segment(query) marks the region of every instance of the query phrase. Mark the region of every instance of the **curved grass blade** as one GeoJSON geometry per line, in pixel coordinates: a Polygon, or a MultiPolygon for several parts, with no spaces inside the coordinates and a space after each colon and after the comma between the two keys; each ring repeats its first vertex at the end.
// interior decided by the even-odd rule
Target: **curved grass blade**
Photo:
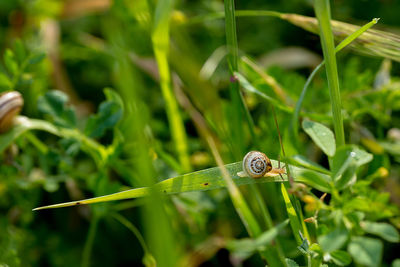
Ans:
{"type": "MultiPolygon", "coordinates": [[[[173,194],[194,191],[203,191],[217,189],[226,187],[226,184],[223,178],[219,167],[215,167],[170,178],[158,183],[154,187],[155,189],[165,194],[173,194]]],[[[40,207],[33,210],[36,210],[65,207],[84,204],[89,204],[119,200],[136,198],[148,196],[150,192],[150,187],[144,187],[142,188],[136,188],[108,195],[82,200],[63,203],[40,207]]],[[[315,171],[297,167],[290,166],[292,175],[295,177],[295,181],[307,183],[313,186],[317,185],[319,189],[329,193],[330,189],[325,181],[329,181],[329,176],[315,171]],[[313,180],[308,181],[307,173],[312,173],[324,182],[316,182],[313,180]]],[[[265,177],[257,179],[246,177],[238,177],[236,173],[242,170],[242,162],[236,162],[225,165],[225,167],[231,176],[235,184],[239,186],[243,185],[270,182],[280,182],[287,181],[287,176],[283,174],[284,181],[280,176],[270,177],[265,177]]],[[[278,161],[272,160],[271,161],[274,168],[278,168],[278,161]]]]}
{"type": "MultiPolygon", "coordinates": [[[[278,109],[287,113],[291,114],[294,112],[294,108],[290,106],[287,106],[281,103],[279,100],[272,97],[266,94],[257,88],[252,85],[243,75],[237,72],[235,72],[235,76],[238,80],[242,87],[249,92],[254,93],[260,96],[265,99],[278,109]]],[[[304,113],[301,115],[320,121],[331,121],[331,116],[329,115],[313,113],[304,113]]]]}

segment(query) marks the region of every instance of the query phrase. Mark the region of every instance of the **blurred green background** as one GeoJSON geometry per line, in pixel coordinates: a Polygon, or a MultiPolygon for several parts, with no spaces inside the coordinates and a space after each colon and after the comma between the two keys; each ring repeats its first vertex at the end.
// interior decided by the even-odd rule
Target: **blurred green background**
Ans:
{"type": "MultiPolygon", "coordinates": [[[[248,258],[237,256],[226,247],[226,240],[248,236],[225,189],[203,192],[183,193],[149,203],[142,199],[36,212],[31,211],[35,207],[107,194],[134,187],[141,187],[184,173],[216,166],[213,156],[190,111],[190,105],[203,116],[225,163],[239,161],[248,150],[255,149],[266,152],[272,159],[277,159],[280,152],[277,130],[272,116],[270,103],[252,94],[244,94],[245,102],[254,121],[254,128],[250,130],[244,119],[233,126],[229,89],[230,74],[225,55],[226,36],[224,18],[210,19],[210,14],[224,11],[224,1],[175,1],[168,15],[170,19],[168,60],[173,84],[179,88],[171,91],[173,99],[184,126],[184,139],[175,139],[166,93],[161,89],[154,50],[157,37],[154,32],[157,1],[101,0],[1,0],[0,5],[0,40],[1,56],[12,50],[20,67],[18,73],[10,73],[5,55],[0,70],[7,78],[0,77],[1,91],[10,90],[8,79],[14,80],[12,88],[22,93],[25,103],[22,114],[31,118],[39,118],[63,127],[80,130],[85,135],[112,149],[106,162],[86,149],[83,140],[55,136],[45,132],[34,131],[17,139],[0,157],[0,266],[152,266],[152,256],[144,254],[143,247],[123,219],[134,225],[150,245],[150,252],[164,250],[183,266],[263,266],[263,261],[256,254],[248,258]],[[53,96],[60,105],[57,114],[53,114],[50,92],[55,89],[62,91],[62,96],[53,96]],[[106,92],[105,88],[117,93],[122,98],[106,92]],[[30,63],[22,68],[22,62],[30,63]]],[[[346,140],[374,154],[374,159],[362,173],[363,178],[383,169],[387,172],[362,194],[371,196],[369,219],[387,221],[399,229],[400,188],[399,183],[400,163],[400,107],[398,93],[389,96],[382,94],[364,96],[362,92],[376,90],[383,86],[392,93],[400,91],[399,64],[346,49],[337,56],[344,111],[346,140]],[[379,73],[385,74],[383,83],[379,83],[379,73]]],[[[241,17],[236,19],[239,56],[249,57],[278,82],[287,99],[281,104],[294,107],[309,73],[323,59],[319,37],[283,20],[273,17],[241,17]]],[[[361,26],[375,17],[381,18],[375,29],[400,34],[400,2],[387,0],[331,1],[333,19],[361,26]]],[[[290,155],[301,154],[327,168],[328,158],[301,132],[297,146],[287,139],[291,115],[278,109],[277,115],[285,145],[290,155]]],[[[312,1],[259,1],[236,1],[236,10],[268,10],[314,17],[312,1]]],[[[326,89],[325,72],[321,71],[312,84],[303,104],[305,112],[326,115],[330,112],[329,93],[326,89]]],[[[260,184],[260,189],[275,224],[287,219],[286,211],[277,183],[260,184]]],[[[289,229],[280,238],[287,257],[303,260],[289,229]]],[[[399,244],[385,241],[381,266],[390,266],[398,256],[399,244]]],[[[252,69],[241,62],[241,70],[266,93],[274,94],[273,88],[260,79],[252,69]]],[[[245,187],[241,189],[251,204],[256,202],[245,187]]],[[[306,216],[316,211],[302,201],[306,216]]],[[[331,121],[324,116],[320,121],[330,126],[331,121]]],[[[315,189],[311,192],[319,197],[323,194],[315,189]]],[[[173,266],[166,261],[159,266],[173,266]]],[[[165,44],[161,34],[159,46],[165,44]]],[[[262,212],[253,207],[255,215],[262,212]]]]}

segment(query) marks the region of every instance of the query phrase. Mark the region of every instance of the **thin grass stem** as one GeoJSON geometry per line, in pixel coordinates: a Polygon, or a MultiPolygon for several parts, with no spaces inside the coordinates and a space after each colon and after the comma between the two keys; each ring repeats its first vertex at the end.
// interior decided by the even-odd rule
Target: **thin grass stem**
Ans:
{"type": "Polygon", "coordinates": [[[160,86],[166,105],[166,109],[172,137],[182,168],[184,172],[189,172],[191,168],[188,152],[187,138],[183,122],[179,110],[176,99],[173,93],[170,70],[168,62],[169,42],[169,15],[172,9],[173,1],[165,1],[157,6],[153,31],[151,36],[155,58],[157,62],[160,76],[160,86]]]}
{"type": "Polygon", "coordinates": [[[147,246],[143,237],[140,232],[136,227],[136,226],[131,223],[131,222],[121,215],[117,213],[113,213],[112,216],[112,217],[118,221],[132,232],[138,240],[143,249],[143,250],[145,254],[149,254],[150,252],[147,246]]]}
{"type": "Polygon", "coordinates": [[[323,52],[324,57],[326,66],[326,71],[331,101],[333,118],[333,122],[336,139],[336,143],[337,147],[343,146],[345,142],[343,119],[341,111],[342,107],[340,95],[339,81],[337,68],[333,35],[331,25],[331,16],[330,11],[329,0],[316,0],[314,7],[317,18],[319,23],[320,29],[320,35],[323,52]]]}
{"type": "Polygon", "coordinates": [[[82,258],[81,266],[84,267],[89,267],[90,265],[90,259],[93,246],[95,237],[96,235],[98,224],[100,218],[96,216],[91,220],[90,224],[88,236],[84,247],[82,258]]]}

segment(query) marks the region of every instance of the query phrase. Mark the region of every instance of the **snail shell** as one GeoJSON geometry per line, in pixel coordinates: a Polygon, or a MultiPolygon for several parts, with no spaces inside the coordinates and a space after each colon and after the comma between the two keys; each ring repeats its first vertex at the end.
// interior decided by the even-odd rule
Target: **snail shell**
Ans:
{"type": "Polygon", "coordinates": [[[259,178],[264,176],[269,172],[272,170],[272,165],[270,160],[264,153],[257,151],[249,151],[245,156],[242,163],[243,165],[243,171],[239,173],[238,172],[238,176],[242,176],[240,177],[246,176],[254,178],[259,178]]]}
{"type": "Polygon", "coordinates": [[[19,113],[21,111],[24,102],[22,97],[20,93],[16,91],[9,91],[11,92],[7,92],[0,94],[0,133],[3,133],[9,130],[12,125],[13,125],[14,119],[19,113]]]}

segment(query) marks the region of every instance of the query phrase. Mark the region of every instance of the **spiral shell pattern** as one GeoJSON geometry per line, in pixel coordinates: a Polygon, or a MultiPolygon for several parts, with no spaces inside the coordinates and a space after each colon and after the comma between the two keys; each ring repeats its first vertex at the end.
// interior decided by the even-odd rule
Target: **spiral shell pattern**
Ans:
{"type": "Polygon", "coordinates": [[[11,92],[7,92],[0,94],[0,133],[3,133],[9,130],[13,123],[14,118],[18,115],[22,108],[23,104],[23,99],[20,93],[16,91],[9,91],[11,92]]]}
{"type": "Polygon", "coordinates": [[[246,154],[243,160],[243,171],[249,176],[253,178],[257,178],[262,177],[268,172],[272,170],[272,165],[270,160],[264,153],[257,151],[250,151],[250,152],[246,154]]]}

